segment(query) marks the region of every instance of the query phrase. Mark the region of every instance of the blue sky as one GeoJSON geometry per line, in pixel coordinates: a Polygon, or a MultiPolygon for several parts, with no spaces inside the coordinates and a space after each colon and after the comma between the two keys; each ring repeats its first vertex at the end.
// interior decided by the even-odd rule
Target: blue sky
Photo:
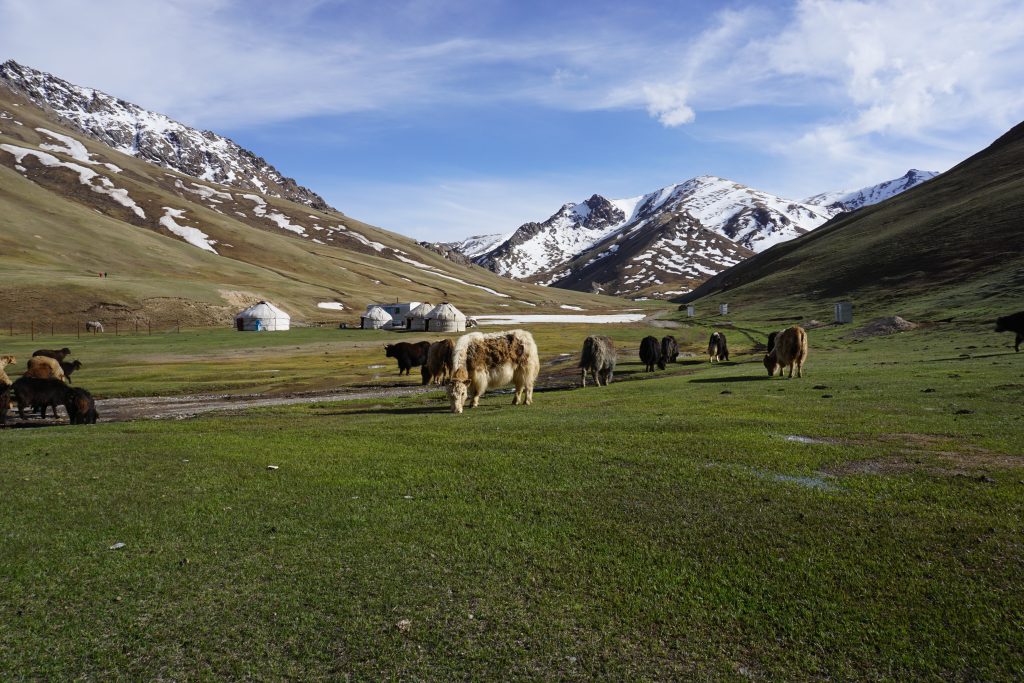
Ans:
{"type": "Polygon", "coordinates": [[[1024,3],[995,0],[804,0],[793,2],[536,2],[446,0],[249,2],[238,0],[105,0],[0,0],[0,55],[234,138],[353,217],[421,239],[444,239],[511,230],[527,220],[543,220],[564,203],[599,193],[614,198],[633,196],[707,172],[795,199],[828,190],[850,189],[898,176],[909,168],[944,171],[1024,119],[1024,3]]]}

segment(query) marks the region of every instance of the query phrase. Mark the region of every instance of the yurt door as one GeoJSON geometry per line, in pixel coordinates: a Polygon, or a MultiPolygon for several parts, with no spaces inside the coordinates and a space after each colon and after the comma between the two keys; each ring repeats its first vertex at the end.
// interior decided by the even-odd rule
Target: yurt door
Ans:
{"type": "Polygon", "coordinates": [[[244,319],[240,317],[235,319],[235,323],[236,321],[236,327],[237,331],[244,331],[244,319]]]}

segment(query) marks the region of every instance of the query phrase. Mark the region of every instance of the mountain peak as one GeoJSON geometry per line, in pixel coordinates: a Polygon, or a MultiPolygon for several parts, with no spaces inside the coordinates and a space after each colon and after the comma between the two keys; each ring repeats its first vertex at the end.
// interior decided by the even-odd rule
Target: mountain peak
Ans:
{"type": "Polygon", "coordinates": [[[282,174],[262,158],[228,139],[209,131],[196,129],[95,89],[76,85],[51,74],[7,60],[0,67],[0,81],[13,91],[56,115],[61,121],[80,132],[121,152],[200,179],[290,200],[321,210],[333,210],[322,197],[282,174]]]}

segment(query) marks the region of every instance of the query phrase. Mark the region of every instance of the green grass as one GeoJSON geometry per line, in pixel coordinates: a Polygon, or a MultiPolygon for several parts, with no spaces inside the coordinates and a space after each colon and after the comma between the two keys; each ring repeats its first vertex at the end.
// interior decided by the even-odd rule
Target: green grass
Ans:
{"type": "MultiPolygon", "coordinates": [[[[410,399],[303,405],[191,420],[6,431],[0,482],[0,678],[180,678],[645,679],[1015,679],[1024,666],[1020,589],[1024,575],[1021,400],[1024,396],[1024,357],[1007,351],[1007,338],[949,327],[854,343],[842,338],[846,330],[813,330],[806,378],[768,380],[755,355],[719,367],[688,360],[645,382],[624,381],[605,388],[537,393],[534,407],[512,408],[509,394],[485,396],[479,409],[453,417],[439,392],[410,399]],[[788,441],[793,435],[817,438],[816,444],[788,441]]],[[[707,332],[695,327],[676,335],[695,341],[707,332]]],[[[638,340],[647,330],[615,331],[638,340]]],[[[558,331],[541,333],[549,349],[558,331]]],[[[627,358],[623,376],[639,366],[627,358]]]]}

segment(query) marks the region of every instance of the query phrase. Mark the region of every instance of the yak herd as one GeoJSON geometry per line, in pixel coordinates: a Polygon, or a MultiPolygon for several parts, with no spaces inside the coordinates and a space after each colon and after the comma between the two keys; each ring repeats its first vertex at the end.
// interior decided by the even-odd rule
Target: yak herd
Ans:
{"type": "Polygon", "coordinates": [[[0,357],[0,424],[5,423],[12,399],[16,402],[19,418],[25,419],[25,408],[36,411],[44,419],[49,408],[52,412],[53,418],[57,418],[57,405],[64,406],[71,424],[94,424],[98,417],[93,396],[86,389],[70,386],[72,374],[83,366],[78,360],[67,362],[66,358],[72,353],[67,347],[58,350],[40,349],[33,353],[22,376],[12,382],[5,369],[17,361],[14,356],[7,355],[0,357]]]}
{"type": "MultiPolygon", "coordinates": [[[[536,345],[531,333],[521,330],[488,334],[471,332],[455,340],[404,342],[385,345],[386,356],[397,359],[400,374],[409,375],[413,367],[421,367],[422,384],[446,384],[453,412],[461,413],[467,401],[474,408],[488,388],[513,383],[515,387],[513,405],[530,405],[540,364],[536,345]]],[[[0,424],[5,423],[12,400],[16,403],[19,417],[24,420],[26,407],[45,418],[48,408],[57,418],[57,405],[64,406],[71,424],[94,424],[98,417],[93,397],[86,389],[70,386],[72,374],[83,366],[78,360],[66,361],[71,352],[67,347],[58,350],[40,349],[33,353],[22,376],[13,381],[4,369],[17,361],[12,355],[0,356],[0,424]]],[[[770,378],[789,369],[789,377],[801,377],[808,350],[807,333],[799,325],[769,334],[764,364],[770,378]]],[[[578,365],[582,386],[586,387],[588,374],[597,386],[607,385],[613,380],[617,356],[615,345],[608,336],[592,335],[584,340],[578,365]]],[[[675,362],[680,352],[677,340],[672,335],[660,339],[648,335],[640,342],[639,357],[648,373],[675,362]]],[[[1024,315],[1023,311],[997,320],[995,331],[1016,333],[1015,351],[1019,351],[1024,338],[1024,315]]],[[[729,361],[729,350],[725,334],[716,330],[710,337],[707,352],[709,363],[729,361]]]]}
{"type": "MultiPolygon", "coordinates": [[[[385,345],[386,357],[396,358],[400,374],[409,375],[412,367],[421,367],[422,384],[445,384],[453,412],[461,414],[468,398],[470,407],[476,407],[487,388],[513,383],[516,389],[513,404],[529,405],[532,401],[533,385],[540,368],[535,342],[528,331],[515,330],[490,334],[470,333],[457,339],[434,342],[402,342],[385,345]]],[[[770,334],[764,364],[771,377],[789,367],[789,376],[802,377],[802,368],[807,355],[807,334],[800,326],[795,326],[770,334]]],[[[617,356],[615,345],[608,336],[592,335],[584,340],[579,362],[582,386],[586,386],[588,374],[597,386],[609,384],[613,379],[617,356]]],[[[676,362],[680,352],[677,340],[672,335],[660,339],[648,335],[641,342],[638,355],[646,370],[665,369],[667,364],[676,362]]],[[[714,332],[710,337],[707,354],[711,363],[730,360],[727,340],[723,332],[714,332]]]]}

